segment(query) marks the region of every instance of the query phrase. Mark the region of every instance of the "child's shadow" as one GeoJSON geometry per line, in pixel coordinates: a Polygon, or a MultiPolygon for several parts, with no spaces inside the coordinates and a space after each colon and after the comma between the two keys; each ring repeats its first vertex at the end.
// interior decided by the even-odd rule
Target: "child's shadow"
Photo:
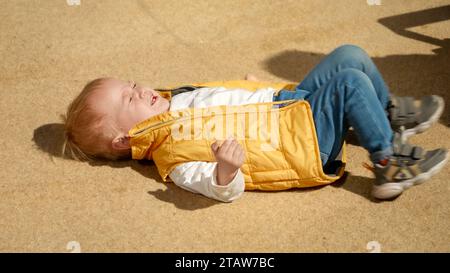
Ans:
{"type": "Polygon", "coordinates": [[[142,175],[146,177],[154,180],[160,183],[166,187],[165,189],[158,189],[154,191],[148,191],[147,193],[162,201],[174,204],[177,208],[185,210],[194,210],[207,208],[221,203],[221,202],[205,197],[199,194],[195,194],[183,189],[182,189],[171,182],[163,182],[161,178],[153,161],[149,160],[143,160],[137,161],[129,160],[132,169],[138,172],[142,175]]]}
{"type": "Polygon", "coordinates": [[[152,160],[120,160],[116,161],[100,160],[92,162],[88,162],[92,166],[102,166],[107,165],[114,168],[120,168],[129,167],[146,178],[151,179],[164,186],[166,189],[159,189],[152,191],[147,191],[148,194],[164,202],[171,203],[177,208],[185,210],[195,210],[207,208],[222,203],[198,194],[192,193],[177,186],[171,182],[164,182],[159,174],[155,164],[152,160]]]}
{"type": "Polygon", "coordinates": [[[369,177],[357,176],[350,175],[349,172],[345,172],[343,176],[338,180],[330,185],[334,187],[340,188],[361,196],[372,202],[377,203],[388,201],[388,202],[397,199],[397,197],[391,198],[392,199],[380,200],[375,198],[371,195],[371,191],[374,179],[369,177]]]}
{"type": "MultiPolygon", "coordinates": [[[[147,160],[121,160],[115,161],[101,160],[97,160],[89,163],[90,166],[97,167],[106,165],[115,168],[131,168],[147,178],[152,179],[160,183],[166,187],[164,190],[160,189],[153,191],[148,191],[148,194],[162,201],[174,204],[178,208],[186,210],[194,210],[206,208],[220,203],[220,202],[189,192],[178,187],[172,183],[167,183],[163,182],[153,161],[147,160]]],[[[36,148],[48,154],[50,161],[53,161],[53,157],[62,158],[62,149],[64,141],[64,125],[60,123],[51,123],[40,126],[34,130],[33,138],[36,148]]],[[[70,159],[66,155],[64,158],[70,159]]]]}

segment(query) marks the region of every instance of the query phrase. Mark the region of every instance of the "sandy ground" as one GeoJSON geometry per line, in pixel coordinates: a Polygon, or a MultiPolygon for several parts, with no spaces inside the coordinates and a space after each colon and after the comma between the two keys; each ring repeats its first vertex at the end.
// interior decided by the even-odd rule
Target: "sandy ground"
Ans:
{"type": "MultiPolygon", "coordinates": [[[[383,252],[450,252],[450,168],[446,167],[427,183],[410,189],[394,201],[378,202],[369,196],[374,176],[361,165],[368,161],[366,151],[354,144],[348,144],[348,176],[346,181],[318,189],[285,191],[276,193],[248,192],[239,200],[230,204],[219,203],[161,182],[154,165],[132,161],[90,164],[59,158],[62,125],[59,117],[88,80],[103,76],[113,76],[157,87],[195,82],[240,79],[249,71],[270,81],[299,81],[326,54],[341,44],[355,44],[363,47],[378,65],[392,91],[397,94],[419,96],[432,93],[442,95],[450,107],[450,20],[449,1],[390,1],[380,0],[382,5],[370,5],[364,0],[329,1],[325,0],[309,1],[184,1],[176,0],[95,1],[81,0],[79,5],[69,5],[65,0],[39,1],[1,0],[0,49],[0,95],[2,169],[0,173],[0,251],[29,252],[68,252],[68,242],[78,242],[82,252],[321,252],[369,252],[373,243],[383,252]]],[[[410,139],[413,143],[429,148],[441,147],[450,148],[450,113],[447,108],[438,124],[425,133],[410,139]]]]}

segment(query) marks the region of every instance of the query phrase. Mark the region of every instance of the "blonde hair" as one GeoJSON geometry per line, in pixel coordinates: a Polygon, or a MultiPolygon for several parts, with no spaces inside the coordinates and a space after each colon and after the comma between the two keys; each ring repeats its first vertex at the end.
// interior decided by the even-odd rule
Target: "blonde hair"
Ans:
{"type": "Polygon", "coordinates": [[[111,143],[116,135],[117,131],[113,124],[105,124],[104,119],[105,115],[100,113],[91,105],[87,103],[87,98],[105,82],[108,78],[98,78],[88,83],[77,97],[72,102],[68,107],[66,115],[62,115],[64,126],[64,143],[62,149],[63,156],[69,156],[76,160],[83,161],[91,161],[97,158],[116,160],[130,157],[130,151],[117,151],[112,148],[111,143]]]}

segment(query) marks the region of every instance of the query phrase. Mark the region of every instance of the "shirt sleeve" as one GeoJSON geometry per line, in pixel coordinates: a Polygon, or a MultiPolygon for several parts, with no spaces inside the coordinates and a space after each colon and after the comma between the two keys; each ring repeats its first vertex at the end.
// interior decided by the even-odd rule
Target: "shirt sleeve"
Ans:
{"type": "Polygon", "coordinates": [[[243,175],[240,168],[231,182],[227,185],[218,185],[216,180],[217,168],[217,162],[213,162],[193,161],[194,162],[189,162],[178,165],[169,175],[169,176],[176,185],[184,189],[192,192],[201,194],[210,198],[224,202],[230,202],[239,198],[243,193],[245,189],[245,184],[243,175]]]}

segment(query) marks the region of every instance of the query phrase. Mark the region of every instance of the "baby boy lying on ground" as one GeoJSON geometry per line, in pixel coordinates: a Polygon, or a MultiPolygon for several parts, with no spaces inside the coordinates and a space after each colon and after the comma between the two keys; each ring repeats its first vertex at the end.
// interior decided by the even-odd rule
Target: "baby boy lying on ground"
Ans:
{"type": "MultiPolygon", "coordinates": [[[[219,86],[195,87],[180,93],[173,92],[168,96],[162,91],[111,78],[101,78],[88,83],[80,94],[69,106],[65,120],[65,148],[74,158],[81,159],[105,158],[114,160],[122,158],[153,159],[164,181],[167,176],[177,185],[185,189],[224,202],[230,202],[241,196],[245,189],[278,190],[296,187],[306,187],[326,184],[335,181],[343,172],[330,171],[340,155],[347,132],[352,127],[362,145],[369,153],[375,175],[372,196],[381,199],[390,199],[399,195],[405,190],[426,180],[443,168],[448,156],[445,148],[427,151],[407,143],[407,137],[424,131],[439,119],[444,107],[443,99],[438,96],[425,96],[419,100],[392,95],[375,65],[365,52],[357,46],[345,45],[336,49],[324,58],[303,80],[291,90],[281,87],[265,87],[252,90],[219,86]],[[175,139],[170,129],[179,120],[192,121],[198,119],[204,126],[211,117],[211,112],[232,110],[245,116],[247,122],[256,106],[265,114],[271,114],[278,110],[277,128],[271,127],[279,135],[274,150],[263,150],[259,140],[251,140],[248,127],[239,139],[235,130],[232,138],[215,141],[211,139],[196,139],[191,129],[187,130],[191,138],[175,139]],[[200,117],[195,117],[194,109],[206,109],[200,117]]],[[[257,126],[251,122],[248,126],[257,126]]]]}

